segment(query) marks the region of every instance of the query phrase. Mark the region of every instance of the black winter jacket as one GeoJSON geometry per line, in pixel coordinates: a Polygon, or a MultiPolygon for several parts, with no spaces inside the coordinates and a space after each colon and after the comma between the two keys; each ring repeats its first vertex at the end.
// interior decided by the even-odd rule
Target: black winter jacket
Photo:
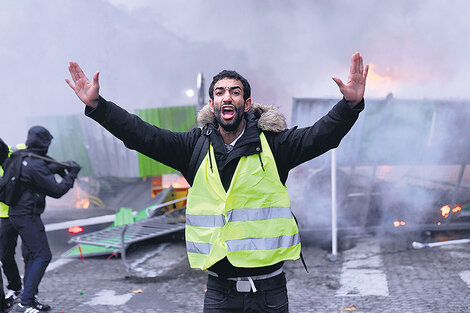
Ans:
{"type": "MultiPolygon", "coordinates": [[[[45,208],[45,199],[46,195],[55,198],[59,198],[64,195],[67,191],[73,187],[74,177],[69,174],[65,174],[64,168],[56,165],[46,163],[46,161],[38,158],[26,156],[23,160],[22,165],[20,180],[21,195],[15,206],[9,208],[9,215],[13,216],[37,214],[38,215],[43,213],[45,208]],[[62,180],[59,184],[54,177],[55,172],[62,176],[62,180]]],[[[47,153],[52,137],[46,129],[40,126],[35,126],[29,130],[26,145],[28,147],[20,152],[26,154],[29,152],[49,157],[47,153]]]]}
{"type": "MultiPolygon", "coordinates": [[[[224,188],[228,190],[233,175],[240,157],[259,153],[261,149],[259,135],[262,129],[274,156],[282,184],[286,182],[289,171],[297,165],[316,157],[337,146],[353,125],[364,107],[363,101],[351,109],[343,98],[330,112],[310,127],[285,129],[285,119],[277,114],[264,114],[274,108],[261,107],[256,110],[251,110],[245,114],[246,128],[244,134],[236,143],[232,151],[227,153],[223,140],[217,128],[215,120],[210,119],[207,106],[202,110],[205,117],[198,115],[198,119],[203,125],[210,124],[211,133],[209,137],[215,153],[216,162],[224,188]],[[265,115],[270,116],[268,121],[262,120],[265,115]]],[[[198,127],[186,132],[174,132],[154,126],[142,120],[137,116],[129,113],[115,104],[100,97],[97,108],[86,107],[85,114],[99,123],[124,143],[126,147],[136,150],[145,155],[171,167],[181,172],[186,178],[194,177],[194,173],[188,173],[188,166],[197,141],[201,135],[201,131],[198,127]]],[[[254,269],[235,268],[225,258],[214,265],[210,269],[223,277],[230,277],[259,275],[271,272],[280,267],[282,263],[267,267],[254,269]]]]}

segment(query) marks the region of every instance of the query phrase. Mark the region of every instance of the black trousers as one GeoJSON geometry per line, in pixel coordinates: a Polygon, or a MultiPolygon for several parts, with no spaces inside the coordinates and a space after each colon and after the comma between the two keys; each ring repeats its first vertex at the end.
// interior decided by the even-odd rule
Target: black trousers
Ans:
{"type": "Polygon", "coordinates": [[[25,215],[23,216],[10,216],[10,220],[12,224],[18,232],[23,242],[23,243],[30,252],[30,260],[28,263],[25,274],[24,289],[21,299],[21,304],[28,305],[34,303],[34,295],[38,293],[38,286],[52,257],[45,231],[44,225],[39,215],[25,215]]]}
{"type": "MultiPolygon", "coordinates": [[[[3,271],[8,281],[7,288],[11,290],[19,291],[22,287],[22,283],[17,264],[15,258],[15,253],[17,244],[18,234],[17,230],[13,226],[8,218],[0,218],[0,260],[2,264],[3,271]]],[[[22,254],[25,264],[25,269],[27,263],[29,259],[29,252],[23,243],[22,245],[22,254]]]]}
{"type": "Polygon", "coordinates": [[[0,270],[0,273],[0,309],[0,313],[6,312],[6,311],[8,307],[7,303],[5,299],[5,295],[3,285],[3,278],[1,272],[0,270]]]}
{"type": "Polygon", "coordinates": [[[204,300],[204,313],[217,313],[221,312],[246,313],[264,312],[271,313],[288,313],[288,301],[285,274],[283,273],[271,278],[260,280],[255,280],[254,283],[258,292],[238,292],[236,288],[236,282],[208,275],[207,289],[204,300]]]}

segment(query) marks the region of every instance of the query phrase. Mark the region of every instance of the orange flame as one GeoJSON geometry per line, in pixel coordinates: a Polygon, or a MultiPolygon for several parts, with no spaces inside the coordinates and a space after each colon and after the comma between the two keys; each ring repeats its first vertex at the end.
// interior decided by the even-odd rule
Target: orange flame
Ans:
{"type": "MultiPolygon", "coordinates": [[[[446,218],[448,217],[450,212],[451,212],[450,205],[446,205],[442,207],[441,206],[440,210],[443,217],[446,218]]],[[[458,212],[462,210],[462,207],[459,205],[455,205],[453,209],[452,208],[452,213],[454,213],[458,212]]]]}
{"type": "Polygon", "coordinates": [[[452,211],[452,213],[454,213],[458,212],[462,210],[462,207],[460,205],[456,205],[456,207],[455,205],[452,211]]]}
{"type": "Polygon", "coordinates": [[[88,209],[90,205],[90,201],[87,199],[85,199],[81,201],[81,207],[85,209],[88,209]]]}
{"type": "Polygon", "coordinates": [[[433,70],[420,68],[419,70],[411,70],[406,67],[401,69],[399,65],[387,66],[375,64],[369,64],[369,71],[367,79],[367,91],[370,96],[377,97],[384,97],[390,93],[396,94],[405,88],[405,84],[427,81],[436,76],[433,70]]]}
{"type": "Polygon", "coordinates": [[[369,64],[369,70],[367,78],[367,83],[369,91],[371,91],[374,96],[385,97],[388,93],[397,91],[397,85],[396,78],[392,73],[390,67],[386,67],[385,71],[381,70],[379,74],[379,72],[376,64],[369,64]]]}
{"type": "Polygon", "coordinates": [[[393,222],[395,228],[396,227],[403,226],[407,224],[403,221],[397,221],[399,220],[393,222]]]}
{"type": "Polygon", "coordinates": [[[450,206],[448,205],[446,205],[440,208],[441,213],[444,218],[447,218],[450,212],[450,206]]]}

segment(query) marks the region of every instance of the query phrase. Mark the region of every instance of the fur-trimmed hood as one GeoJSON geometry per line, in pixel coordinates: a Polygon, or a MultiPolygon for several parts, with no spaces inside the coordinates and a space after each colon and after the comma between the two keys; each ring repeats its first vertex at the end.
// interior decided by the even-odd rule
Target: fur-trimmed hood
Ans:
{"type": "MultiPolygon", "coordinates": [[[[284,115],[279,112],[277,108],[271,105],[264,105],[257,103],[253,102],[250,109],[248,113],[253,114],[258,120],[257,127],[264,131],[280,132],[287,129],[287,125],[286,120],[284,115]]],[[[204,126],[208,124],[212,124],[217,126],[217,123],[213,113],[211,112],[209,104],[207,104],[198,112],[197,117],[197,122],[204,126]]]]}

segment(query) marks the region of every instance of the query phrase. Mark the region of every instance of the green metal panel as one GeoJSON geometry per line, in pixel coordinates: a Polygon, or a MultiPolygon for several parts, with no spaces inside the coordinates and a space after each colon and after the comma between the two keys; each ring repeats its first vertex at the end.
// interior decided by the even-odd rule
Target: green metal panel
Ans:
{"type": "Polygon", "coordinates": [[[62,116],[49,116],[28,118],[27,122],[30,126],[41,125],[49,130],[53,137],[48,153],[50,156],[59,161],[74,160],[83,167],[78,176],[93,176],[93,170],[88,155],[87,150],[84,144],[84,140],[79,121],[79,115],[66,115],[62,116]]]}
{"type": "Polygon", "coordinates": [[[115,215],[115,219],[113,225],[112,223],[112,227],[115,227],[134,223],[134,221],[133,212],[131,208],[121,207],[117,213],[115,215]]]}
{"type": "Polygon", "coordinates": [[[101,246],[86,244],[80,244],[80,250],[77,244],[76,246],[75,246],[70,249],[63,254],[62,257],[75,258],[82,257],[80,256],[86,257],[106,255],[110,255],[114,253],[120,253],[119,249],[113,248],[108,248],[101,246]]]}
{"type": "MultiPolygon", "coordinates": [[[[137,110],[136,113],[140,118],[153,125],[173,131],[178,132],[182,132],[187,131],[191,128],[196,126],[196,111],[195,106],[181,106],[177,107],[157,108],[137,110]]],[[[139,167],[139,173],[140,177],[155,176],[172,173],[176,173],[177,171],[139,153],[138,155],[139,167]]]]}

